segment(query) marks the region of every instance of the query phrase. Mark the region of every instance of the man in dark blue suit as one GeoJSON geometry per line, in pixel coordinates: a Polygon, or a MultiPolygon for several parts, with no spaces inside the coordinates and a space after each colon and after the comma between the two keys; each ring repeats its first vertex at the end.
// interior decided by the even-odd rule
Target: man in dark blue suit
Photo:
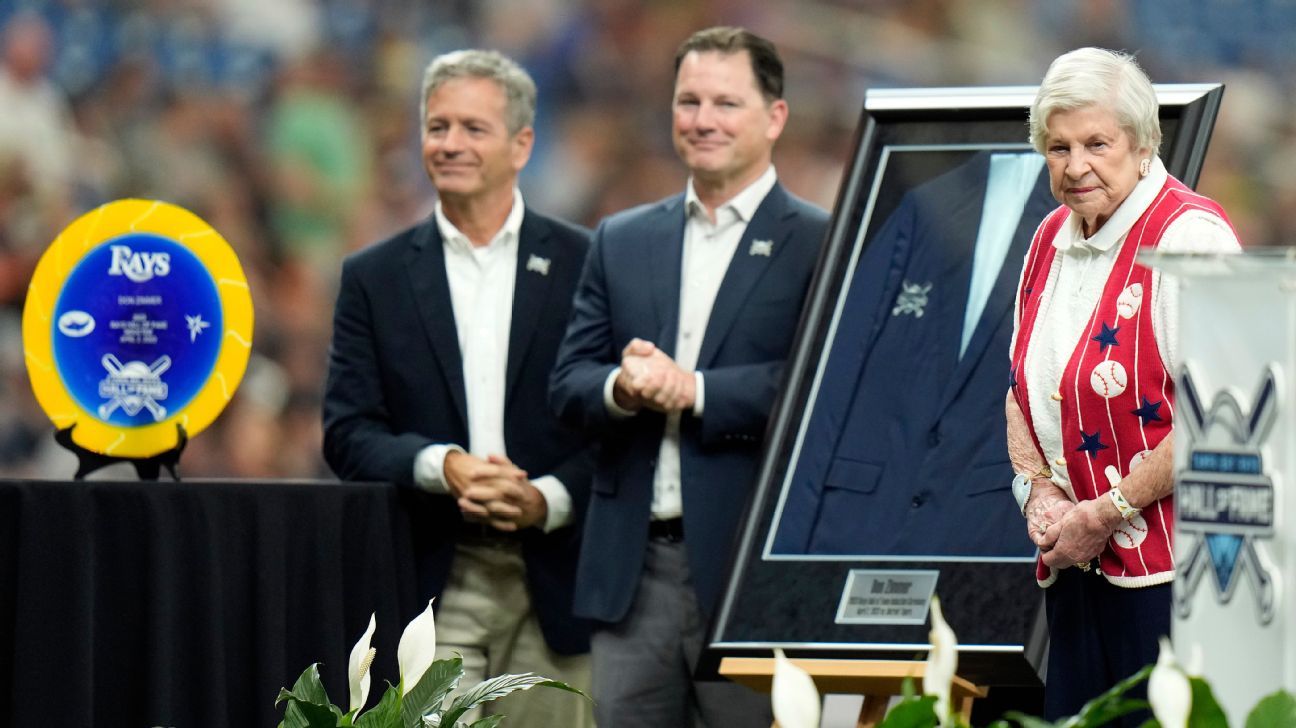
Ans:
{"type": "MultiPolygon", "coordinates": [[[[580,518],[585,512],[593,463],[584,437],[559,423],[547,406],[548,383],[588,244],[587,232],[526,208],[515,183],[532,150],[536,89],[526,72],[498,52],[462,51],[440,56],[429,65],[423,81],[423,160],[439,197],[434,215],[423,223],[349,257],[343,265],[324,409],[324,454],[333,469],[345,479],[389,481],[408,488],[423,598],[438,597],[438,657],[463,655],[467,685],[491,675],[532,671],[588,688],[588,623],[571,614],[580,518]]],[[[511,714],[510,726],[589,726],[589,703],[559,691],[518,693],[488,707],[511,714]]]]}
{"type": "Polygon", "coordinates": [[[1024,256],[1037,224],[1056,204],[1049,191],[1042,157],[1035,153],[985,150],[906,193],[897,208],[871,238],[851,279],[812,414],[802,437],[798,459],[773,542],[776,553],[995,556],[1031,557],[1035,547],[1020,531],[1020,515],[1008,494],[1014,473],[1008,461],[1001,402],[1007,382],[1006,360],[1013,327],[1013,302],[1024,256]]]}
{"type": "Polygon", "coordinates": [[[739,28],[714,28],[692,35],[677,52],[673,134],[676,149],[692,174],[684,194],[611,216],[598,227],[551,384],[553,404],[564,420],[602,436],[578,573],[576,612],[597,621],[592,643],[596,716],[601,726],[742,726],[769,724],[768,698],[733,684],[692,681],[706,623],[719,599],[738,524],[753,486],[762,439],[827,223],[825,212],[791,196],[777,183],[770,155],[789,113],[782,95],[782,65],[773,44],[739,28]]]}

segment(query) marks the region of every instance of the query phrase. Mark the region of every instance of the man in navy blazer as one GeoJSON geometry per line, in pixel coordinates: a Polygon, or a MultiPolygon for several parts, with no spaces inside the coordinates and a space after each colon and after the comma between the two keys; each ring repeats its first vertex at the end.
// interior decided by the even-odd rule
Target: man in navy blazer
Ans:
{"type": "Polygon", "coordinates": [[[1008,493],[1014,473],[1008,460],[1001,402],[1007,381],[1006,359],[1013,328],[1013,302],[1024,256],[1039,221],[1056,206],[1038,153],[986,150],[907,192],[896,210],[870,239],[850,282],[812,416],[808,421],[774,541],[776,553],[1032,557],[1036,547],[1020,532],[1021,517],[1008,493]],[[995,214],[997,227],[984,224],[987,213],[995,214]]]}
{"type": "MultiPolygon", "coordinates": [[[[434,215],[423,223],[349,257],[343,264],[324,408],[324,454],[331,467],[344,479],[388,481],[407,488],[423,598],[438,597],[438,657],[463,655],[467,687],[488,676],[531,671],[586,688],[588,681],[588,623],[571,613],[580,519],[585,512],[593,463],[585,437],[558,422],[547,406],[548,382],[589,242],[586,231],[526,209],[515,180],[531,153],[536,90],[529,76],[512,61],[494,52],[461,51],[440,56],[428,66],[423,82],[423,159],[439,197],[434,215]]],[[[520,692],[488,707],[511,714],[511,726],[589,726],[593,720],[587,702],[558,690],[520,692]]]]}
{"type": "Polygon", "coordinates": [[[597,620],[592,646],[596,718],[600,724],[621,726],[768,725],[768,698],[733,684],[692,681],[705,626],[720,596],[738,526],[753,487],[763,436],[827,223],[827,214],[787,193],[775,178],[770,155],[789,113],[782,97],[782,65],[772,44],[739,28],[714,28],[692,35],[677,52],[673,134],[677,150],[692,174],[685,193],[611,216],[599,226],[577,293],[574,310],[553,376],[551,398],[561,418],[601,437],[577,580],[576,613],[597,620]]]}

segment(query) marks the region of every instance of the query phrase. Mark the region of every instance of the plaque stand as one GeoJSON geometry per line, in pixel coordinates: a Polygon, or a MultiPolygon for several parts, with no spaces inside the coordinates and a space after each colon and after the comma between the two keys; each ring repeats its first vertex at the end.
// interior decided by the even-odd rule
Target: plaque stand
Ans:
{"type": "MultiPolygon", "coordinates": [[[[810,675],[821,693],[864,695],[864,702],[857,720],[857,728],[870,728],[883,721],[890,699],[902,693],[905,679],[921,680],[926,670],[926,662],[835,659],[792,659],[791,661],[810,675]]],[[[772,684],[775,660],[771,658],[724,657],[718,672],[730,680],[762,692],[769,692],[772,684]]],[[[956,706],[965,723],[969,723],[974,699],[986,696],[988,690],[956,675],[951,684],[951,702],[956,706]]]]}
{"type": "Polygon", "coordinates": [[[56,431],[53,437],[57,443],[77,456],[78,467],[73,480],[83,480],[89,474],[106,466],[126,461],[133,465],[140,480],[155,481],[159,479],[160,469],[164,467],[174,481],[179,482],[178,461],[187,443],[187,434],[183,426],[177,423],[177,444],[169,450],[146,458],[131,458],[106,455],[88,450],[73,441],[72,434],[75,425],[56,431]]]}

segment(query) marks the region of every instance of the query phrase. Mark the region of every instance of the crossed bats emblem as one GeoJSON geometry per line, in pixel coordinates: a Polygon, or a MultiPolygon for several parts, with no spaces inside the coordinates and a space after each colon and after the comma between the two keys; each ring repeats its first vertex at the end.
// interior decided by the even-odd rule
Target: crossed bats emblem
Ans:
{"type": "Polygon", "coordinates": [[[171,358],[166,355],[161,356],[150,365],[138,360],[122,363],[115,355],[108,353],[101,358],[101,362],[108,373],[106,378],[99,383],[99,396],[110,399],[99,407],[98,412],[100,419],[106,419],[120,407],[128,416],[134,416],[142,409],[147,409],[156,423],[163,420],[168,410],[156,400],[167,398],[168,386],[160,377],[171,365],[171,358]]]}
{"type": "MultiPolygon", "coordinates": [[[[1263,472],[1261,449],[1277,417],[1277,375],[1272,364],[1266,368],[1249,412],[1244,412],[1233,391],[1227,389],[1217,392],[1209,410],[1205,410],[1189,367],[1185,365],[1179,369],[1178,386],[1190,448],[1187,469],[1179,474],[1181,486],[1206,488],[1209,492],[1218,485],[1273,491],[1273,480],[1263,472]],[[1209,457],[1217,447],[1226,454],[1252,458],[1257,467],[1241,472],[1194,467],[1195,455],[1204,451],[1209,457]]],[[[1256,539],[1273,536],[1272,514],[1267,524],[1230,522],[1224,518],[1215,523],[1179,518],[1179,531],[1185,535],[1198,535],[1189,555],[1178,570],[1181,576],[1174,583],[1174,603],[1180,617],[1187,617],[1191,611],[1191,600],[1204,574],[1209,570],[1214,570],[1219,602],[1226,605],[1231,599],[1242,571],[1248,573],[1256,599],[1257,616],[1262,625],[1273,621],[1278,595],[1274,577],[1257,547],[1256,539]]]]}

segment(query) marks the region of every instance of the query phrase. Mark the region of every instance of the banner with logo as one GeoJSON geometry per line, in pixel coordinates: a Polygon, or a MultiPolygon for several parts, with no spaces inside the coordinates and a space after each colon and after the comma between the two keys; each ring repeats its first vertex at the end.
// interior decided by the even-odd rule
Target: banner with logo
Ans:
{"type": "Polygon", "coordinates": [[[141,458],[164,452],[178,445],[178,426],[192,437],[210,425],[232,397],[245,371],[252,341],[253,309],[246,279],[234,251],[214,229],[188,210],[164,202],[130,199],[109,203],[78,218],[47,249],[34,272],[23,314],[24,348],[28,372],[38,402],[59,430],[71,427],[73,441],[87,450],[116,457],[141,458]]]}

